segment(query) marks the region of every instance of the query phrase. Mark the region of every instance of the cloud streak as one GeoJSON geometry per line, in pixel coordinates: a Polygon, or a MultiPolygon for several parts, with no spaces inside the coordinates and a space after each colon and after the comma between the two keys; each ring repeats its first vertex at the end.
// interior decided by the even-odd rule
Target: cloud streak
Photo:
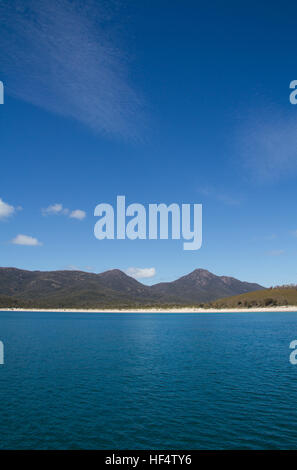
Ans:
{"type": "Polygon", "coordinates": [[[136,279],[146,278],[150,278],[155,276],[156,272],[156,270],[153,266],[153,268],[142,268],[130,267],[125,271],[127,275],[128,275],[136,279]]]}
{"type": "Polygon", "coordinates": [[[12,244],[28,246],[39,246],[43,244],[36,238],[31,236],[30,236],[22,234],[18,234],[11,242],[12,244]]]}
{"type": "Polygon", "coordinates": [[[25,2],[21,0],[3,0],[0,5],[1,48],[0,52],[1,76],[6,86],[6,90],[15,97],[57,114],[75,119],[94,131],[127,139],[138,139],[142,113],[142,101],[127,79],[127,58],[113,42],[107,24],[109,19],[99,3],[93,0],[75,0],[71,2],[66,0],[29,0],[25,2]]]}
{"type": "Polygon", "coordinates": [[[273,107],[270,109],[265,109],[257,113],[257,115],[251,114],[242,124],[238,136],[237,142],[240,161],[247,175],[254,180],[258,182],[273,182],[293,174],[297,173],[297,122],[296,115],[288,113],[284,113],[273,107]]]}
{"type": "Polygon", "coordinates": [[[50,205],[46,208],[41,209],[42,214],[43,216],[60,215],[69,216],[69,218],[73,218],[78,220],[82,220],[86,217],[86,213],[84,210],[78,209],[70,211],[68,208],[64,208],[62,203],[56,203],[51,205],[50,205]]]}
{"type": "Polygon", "coordinates": [[[0,220],[4,220],[6,219],[15,213],[15,208],[11,205],[5,202],[0,198],[0,220]]]}
{"type": "Polygon", "coordinates": [[[217,200],[218,201],[226,205],[232,206],[236,206],[240,205],[240,201],[239,199],[229,195],[217,188],[215,188],[210,186],[206,186],[198,189],[199,193],[206,197],[217,200]]]}
{"type": "Polygon", "coordinates": [[[56,203],[51,205],[46,208],[42,209],[42,214],[46,216],[47,215],[67,215],[69,212],[69,210],[65,208],[63,208],[63,205],[59,203],[56,203]]]}
{"type": "Polygon", "coordinates": [[[270,256],[280,256],[286,252],[282,249],[278,250],[272,250],[266,253],[270,256]]]}

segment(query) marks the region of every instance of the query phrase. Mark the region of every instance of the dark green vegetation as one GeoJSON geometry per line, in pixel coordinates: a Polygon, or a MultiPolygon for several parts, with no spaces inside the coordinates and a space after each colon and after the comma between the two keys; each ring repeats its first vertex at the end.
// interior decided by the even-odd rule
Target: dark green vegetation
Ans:
{"type": "Polygon", "coordinates": [[[214,302],[212,302],[207,306],[215,308],[244,308],[267,307],[283,306],[292,305],[292,306],[297,305],[297,286],[281,286],[247,293],[247,294],[238,295],[227,298],[220,299],[214,302]]]}
{"type": "Polygon", "coordinates": [[[202,303],[214,301],[219,298],[245,293],[264,288],[259,285],[240,281],[230,277],[215,275],[206,270],[198,269],[176,281],[156,284],[152,286],[146,286],[117,269],[98,274],[75,271],[55,271],[49,272],[20,270],[15,268],[0,268],[0,307],[47,308],[120,308],[159,306],[164,307],[198,305],[202,303]]]}

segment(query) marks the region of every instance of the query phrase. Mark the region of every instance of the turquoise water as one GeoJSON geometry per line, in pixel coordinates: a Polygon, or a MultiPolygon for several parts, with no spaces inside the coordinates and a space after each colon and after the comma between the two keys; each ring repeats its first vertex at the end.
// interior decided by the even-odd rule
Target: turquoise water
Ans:
{"type": "Polygon", "coordinates": [[[0,448],[7,449],[247,449],[297,449],[297,367],[289,363],[289,343],[297,337],[297,313],[183,314],[116,314],[0,312],[0,337],[5,347],[5,365],[0,365],[0,448]]]}

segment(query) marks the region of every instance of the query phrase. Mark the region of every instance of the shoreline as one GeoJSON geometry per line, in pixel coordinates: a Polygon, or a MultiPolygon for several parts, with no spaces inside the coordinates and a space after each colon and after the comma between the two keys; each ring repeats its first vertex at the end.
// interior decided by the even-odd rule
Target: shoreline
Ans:
{"type": "Polygon", "coordinates": [[[207,309],[190,307],[188,308],[183,307],[181,308],[171,308],[167,309],[157,308],[148,308],[114,309],[73,309],[69,308],[61,309],[23,308],[1,308],[0,312],[7,312],[11,311],[20,312],[41,312],[64,313],[245,313],[252,312],[250,313],[265,312],[297,312],[297,306],[281,306],[277,307],[269,307],[247,308],[216,309],[212,308],[207,309]]]}

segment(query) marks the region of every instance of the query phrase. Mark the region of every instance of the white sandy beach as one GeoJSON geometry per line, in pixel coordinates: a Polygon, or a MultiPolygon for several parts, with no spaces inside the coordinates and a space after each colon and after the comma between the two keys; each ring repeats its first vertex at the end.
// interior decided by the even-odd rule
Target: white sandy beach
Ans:
{"type": "Polygon", "coordinates": [[[57,309],[40,309],[8,308],[4,308],[0,309],[0,312],[6,311],[29,312],[55,312],[84,313],[170,313],[225,313],[268,312],[297,312],[297,306],[280,306],[278,307],[248,308],[244,308],[240,309],[236,308],[232,309],[217,309],[209,308],[211,309],[195,308],[193,307],[189,308],[185,308],[163,309],[159,308],[127,309],[57,309]]]}

